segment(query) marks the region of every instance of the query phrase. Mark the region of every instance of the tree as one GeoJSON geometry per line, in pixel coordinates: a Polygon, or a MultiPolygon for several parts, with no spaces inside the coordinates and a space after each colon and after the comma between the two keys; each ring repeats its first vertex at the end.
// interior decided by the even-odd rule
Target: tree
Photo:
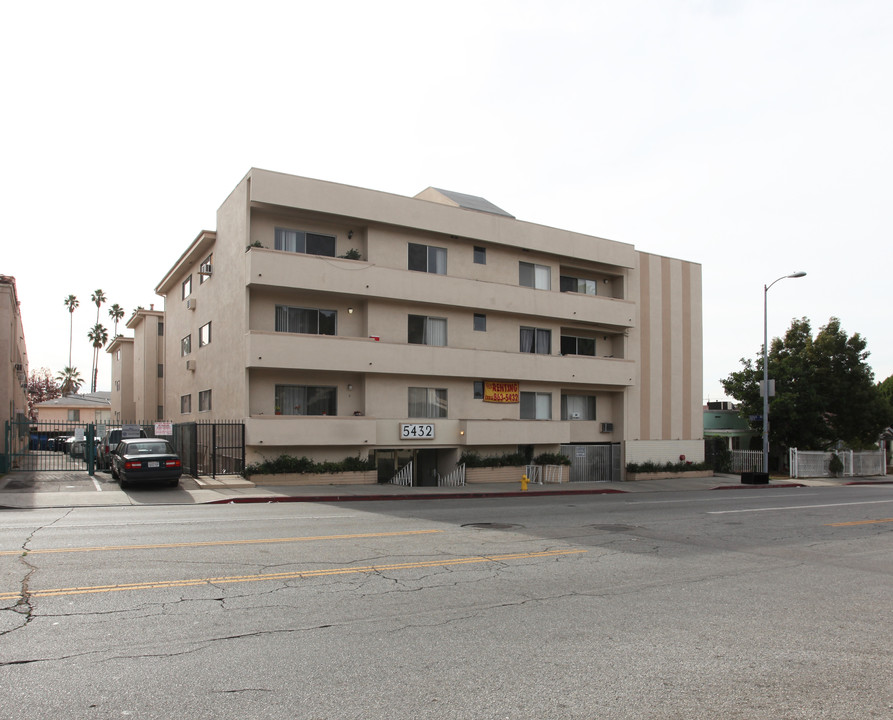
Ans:
{"type": "Polygon", "coordinates": [[[108,342],[108,330],[98,323],[87,334],[88,338],[92,343],[94,355],[93,362],[91,392],[96,392],[98,369],[98,363],[99,351],[108,342]]]}
{"type": "Polygon", "coordinates": [[[73,311],[80,305],[75,295],[69,295],[64,299],[64,303],[70,314],[70,338],[69,359],[69,363],[68,367],[71,367],[73,328],[73,311]]]}
{"type": "Polygon", "coordinates": [[[43,367],[36,371],[32,371],[29,376],[27,384],[27,393],[28,415],[31,420],[37,420],[37,412],[34,407],[36,404],[62,396],[60,385],[53,378],[51,372],[48,368],[43,367]]]}
{"type": "Polygon", "coordinates": [[[79,372],[76,367],[67,366],[55,377],[61,384],[60,388],[63,395],[68,395],[77,393],[83,383],[82,379],[79,372]]]}
{"type": "MultiPolygon", "coordinates": [[[[869,355],[866,340],[857,333],[848,338],[834,316],[813,338],[809,319],[794,319],[784,338],[773,338],[768,355],[769,377],[775,380],[775,397],[770,399],[770,447],[777,449],[795,447],[805,450],[829,449],[841,442],[855,449],[873,445],[882,430],[893,422],[893,405],[886,401],[874,381],[873,372],[866,362],[869,355]]],[[[755,428],[762,428],[762,398],[760,392],[762,377],[762,348],[755,361],[742,358],[743,369],[721,381],[727,394],[738,402],[743,414],[749,416],[755,428]]]]}
{"type": "Polygon", "coordinates": [[[106,297],[104,293],[101,289],[97,289],[91,295],[91,301],[97,306],[96,322],[92,331],[87,333],[93,347],[93,362],[91,370],[91,375],[92,381],[91,388],[91,392],[95,392],[96,388],[96,380],[98,372],[99,349],[104,345],[107,340],[107,330],[105,333],[106,340],[98,346],[95,338],[90,335],[95,332],[97,328],[102,327],[99,323],[99,315],[101,304],[106,301],[106,297]]]}
{"type": "Polygon", "coordinates": [[[113,319],[114,323],[113,335],[111,336],[114,338],[118,337],[117,328],[118,322],[124,317],[125,313],[124,309],[119,304],[115,303],[110,308],[108,312],[109,316],[113,319]]]}

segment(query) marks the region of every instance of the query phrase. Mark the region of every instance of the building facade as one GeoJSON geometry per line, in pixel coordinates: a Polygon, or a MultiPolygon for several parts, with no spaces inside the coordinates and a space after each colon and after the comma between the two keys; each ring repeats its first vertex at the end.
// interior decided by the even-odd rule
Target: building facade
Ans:
{"type": "Polygon", "coordinates": [[[112,356],[112,379],[111,410],[113,422],[152,422],[165,419],[164,394],[164,312],[155,310],[153,304],[149,310],[138,308],[126,322],[126,327],[133,331],[133,337],[117,336],[105,350],[112,356]]]}
{"type": "MultiPolygon", "coordinates": [[[[19,421],[18,427],[24,427],[23,422],[27,419],[28,407],[27,397],[28,361],[23,327],[15,280],[12,276],[0,275],[0,354],[0,406],[5,414],[5,419],[19,421]]],[[[27,437],[19,432],[8,438],[11,452],[20,451],[27,443],[27,437]]],[[[5,456],[0,452],[0,472],[5,472],[5,456]]]]}
{"type": "Polygon", "coordinates": [[[373,456],[382,476],[413,458],[419,485],[454,468],[463,453],[493,454],[558,452],[572,446],[615,446],[628,462],[703,458],[701,272],[699,264],[639,252],[631,245],[520,221],[482,198],[430,188],[412,198],[252,168],[218,210],[216,230],[201,232],[155,288],[164,299],[164,411],[173,420],[244,419],[248,462],[289,454],[325,460],[373,456]]]}

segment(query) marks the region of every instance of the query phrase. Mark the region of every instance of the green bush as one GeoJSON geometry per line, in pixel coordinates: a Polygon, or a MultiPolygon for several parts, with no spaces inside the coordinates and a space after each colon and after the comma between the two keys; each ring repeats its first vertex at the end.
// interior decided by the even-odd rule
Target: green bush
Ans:
{"type": "Polygon", "coordinates": [[[844,471],[844,466],[842,461],[838,454],[834,453],[831,457],[829,463],[829,471],[833,477],[838,477],[844,471]]]}
{"type": "Polygon", "coordinates": [[[681,472],[699,470],[707,470],[712,469],[705,463],[681,462],[671,463],[673,462],[659,463],[651,461],[647,461],[642,463],[628,463],[625,470],[630,473],[647,473],[670,472],[681,472]]]}
{"type": "Polygon", "coordinates": [[[262,462],[249,465],[245,469],[245,476],[271,474],[295,473],[300,474],[332,474],[344,472],[363,472],[376,469],[373,460],[363,460],[357,457],[348,457],[339,462],[329,461],[317,463],[306,457],[298,457],[287,455],[280,455],[277,459],[266,459],[262,462]]]}
{"type": "Polygon", "coordinates": [[[538,465],[571,465],[571,459],[561,453],[543,453],[533,458],[533,464],[538,465]]]}
{"type": "Polygon", "coordinates": [[[477,453],[473,452],[464,452],[460,458],[460,464],[464,463],[469,468],[497,467],[518,466],[522,466],[527,464],[523,455],[517,453],[511,454],[505,454],[498,456],[481,456],[477,453]]]}

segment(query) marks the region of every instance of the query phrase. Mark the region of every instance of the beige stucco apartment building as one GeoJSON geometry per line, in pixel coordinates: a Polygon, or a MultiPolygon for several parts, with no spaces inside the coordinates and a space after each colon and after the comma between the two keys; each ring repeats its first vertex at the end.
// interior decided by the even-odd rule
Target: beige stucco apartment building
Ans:
{"type": "Polygon", "coordinates": [[[591,446],[613,446],[625,462],[703,458],[701,284],[701,265],[637,251],[632,245],[521,221],[482,198],[430,188],[412,198],[252,168],[218,210],[216,231],[202,231],[155,288],[164,298],[164,414],[173,420],[244,419],[248,462],[289,454],[321,460],[373,455],[381,473],[414,458],[418,484],[454,468],[462,453],[573,452],[591,446]]]}
{"type": "MultiPolygon", "coordinates": [[[[0,354],[0,406],[5,414],[4,420],[25,420],[28,413],[27,396],[28,361],[23,326],[16,288],[15,278],[0,274],[0,354]]],[[[14,452],[19,450],[27,444],[27,436],[17,432],[9,441],[14,452]]],[[[0,471],[5,471],[5,456],[0,452],[0,471]]]]}
{"type": "Polygon", "coordinates": [[[149,310],[137,309],[126,322],[126,327],[133,331],[133,337],[116,336],[105,351],[111,355],[111,406],[112,422],[118,424],[125,422],[151,422],[166,419],[166,409],[164,403],[164,312],[155,310],[153,304],[149,310]]]}

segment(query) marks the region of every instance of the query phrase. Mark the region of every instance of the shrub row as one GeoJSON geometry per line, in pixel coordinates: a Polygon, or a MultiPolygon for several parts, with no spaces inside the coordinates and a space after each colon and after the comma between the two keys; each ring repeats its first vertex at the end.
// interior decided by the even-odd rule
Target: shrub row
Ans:
{"type": "Polygon", "coordinates": [[[630,473],[648,473],[671,472],[679,472],[705,470],[712,469],[707,463],[675,462],[658,463],[656,462],[649,461],[640,463],[628,463],[625,470],[630,473]]]}
{"type": "MultiPolygon", "coordinates": [[[[524,466],[528,464],[528,459],[522,453],[505,454],[497,456],[482,456],[474,452],[464,452],[460,458],[460,464],[464,463],[467,468],[524,466]]],[[[570,459],[561,454],[553,453],[544,453],[533,458],[532,464],[539,465],[570,465],[570,459]]]]}
{"type": "Polygon", "coordinates": [[[300,458],[288,455],[282,455],[274,459],[266,459],[262,462],[249,465],[245,470],[246,477],[256,474],[281,474],[286,473],[311,474],[331,474],[345,472],[363,472],[376,469],[372,460],[362,460],[357,457],[347,457],[339,462],[329,461],[318,463],[304,456],[300,458]]]}

